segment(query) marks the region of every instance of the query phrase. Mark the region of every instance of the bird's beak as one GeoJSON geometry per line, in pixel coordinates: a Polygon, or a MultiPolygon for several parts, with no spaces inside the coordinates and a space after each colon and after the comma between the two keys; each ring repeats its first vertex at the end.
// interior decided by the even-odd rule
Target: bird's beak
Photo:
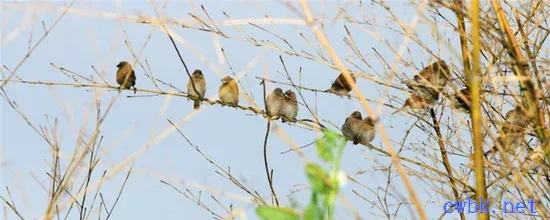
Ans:
{"type": "Polygon", "coordinates": [[[224,84],[227,82],[223,79],[221,79],[221,82],[224,84]]]}

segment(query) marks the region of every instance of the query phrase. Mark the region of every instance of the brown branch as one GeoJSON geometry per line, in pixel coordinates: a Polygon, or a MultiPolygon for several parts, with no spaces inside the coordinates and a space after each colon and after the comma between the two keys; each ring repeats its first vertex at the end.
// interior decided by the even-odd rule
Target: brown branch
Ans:
{"type": "MultiPolygon", "coordinates": [[[[270,131],[271,122],[271,118],[268,114],[267,121],[267,125],[266,132],[263,144],[263,153],[265,169],[269,185],[272,195],[274,198],[276,205],[279,206],[279,202],[277,196],[273,187],[273,184],[272,175],[270,175],[270,170],[268,165],[267,152],[267,143],[270,131]]],[[[263,81],[262,80],[261,84],[263,87],[263,94],[264,106],[266,106],[266,112],[267,110],[266,89],[265,82],[263,81]]]]}
{"type": "MultiPolygon", "coordinates": [[[[460,197],[457,190],[455,182],[453,178],[452,168],[449,161],[443,140],[438,120],[437,120],[435,112],[433,108],[430,109],[430,114],[432,118],[433,126],[434,129],[438,138],[438,142],[440,149],[443,164],[447,172],[448,177],[450,182],[454,197],[455,197],[455,201],[460,201],[460,197]]],[[[464,220],[465,216],[463,212],[460,212],[460,216],[462,220],[464,220]]]]}

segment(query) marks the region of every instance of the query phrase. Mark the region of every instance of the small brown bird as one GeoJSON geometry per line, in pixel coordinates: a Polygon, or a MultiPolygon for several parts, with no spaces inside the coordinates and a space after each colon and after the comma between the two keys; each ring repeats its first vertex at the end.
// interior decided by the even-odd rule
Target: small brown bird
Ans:
{"type": "Polygon", "coordinates": [[[465,89],[460,90],[460,93],[455,93],[451,98],[451,107],[454,109],[462,111],[467,113],[470,112],[471,102],[470,87],[463,88],[465,89]],[[462,96],[458,95],[462,93],[462,96]]]}
{"type": "Polygon", "coordinates": [[[364,123],[362,119],[362,115],[359,111],[355,111],[351,113],[349,117],[347,117],[344,123],[341,128],[342,132],[343,135],[350,140],[355,144],[357,144],[357,141],[364,123]]]}
{"type": "Polygon", "coordinates": [[[282,119],[283,122],[290,121],[294,122],[296,121],[296,117],[298,113],[298,105],[297,98],[296,94],[289,89],[285,93],[285,98],[282,106],[281,111],[282,119]]]}
{"type": "Polygon", "coordinates": [[[507,112],[505,116],[505,124],[507,124],[518,127],[525,128],[525,127],[529,126],[533,119],[529,117],[528,114],[525,109],[524,109],[520,106],[516,106],[515,108],[507,112]]]}
{"type": "Polygon", "coordinates": [[[277,116],[281,115],[281,111],[285,97],[285,96],[282,89],[281,88],[277,88],[273,90],[273,91],[266,99],[266,106],[267,114],[270,116],[277,116]]]}
{"type": "MultiPolygon", "coordinates": [[[[507,151],[513,150],[521,144],[529,128],[530,123],[532,122],[520,105],[511,110],[506,113],[504,122],[502,124],[497,140],[501,147],[507,151]]],[[[485,153],[485,156],[495,153],[499,150],[495,144],[490,150],[485,153]]]]}
{"type": "Polygon", "coordinates": [[[194,109],[199,109],[201,100],[204,98],[206,89],[206,82],[201,70],[197,69],[192,73],[191,79],[187,84],[187,91],[188,95],[193,96],[194,104],[194,109]]]}
{"type": "Polygon", "coordinates": [[[359,129],[359,133],[356,140],[352,143],[355,145],[358,143],[364,144],[369,143],[374,139],[376,133],[375,130],[375,121],[370,117],[366,117],[362,122],[362,123],[359,129]]]}
{"type": "Polygon", "coordinates": [[[409,97],[401,108],[392,113],[392,115],[404,110],[411,109],[425,109],[433,107],[438,100],[439,98],[439,93],[437,93],[431,92],[433,93],[429,93],[429,96],[425,98],[415,93],[410,93],[409,97]]]}
{"type": "Polygon", "coordinates": [[[415,75],[413,80],[408,82],[407,85],[410,89],[416,92],[422,93],[427,88],[434,90],[437,92],[441,92],[446,85],[449,80],[450,74],[449,69],[447,65],[444,60],[439,60],[427,66],[423,69],[416,75],[415,75]]]}
{"type": "Polygon", "coordinates": [[[117,89],[119,89],[119,93],[121,88],[125,89],[129,89],[133,86],[134,94],[136,94],[137,90],[135,86],[136,82],[136,79],[135,72],[133,69],[131,64],[125,61],[120,61],[116,67],[118,68],[116,76],[116,80],[119,85],[121,86],[117,89]]]}
{"type": "MultiPolygon", "coordinates": [[[[525,134],[521,129],[509,130],[504,127],[500,130],[497,140],[498,144],[506,151],[504,152],[509,152],[514,151],[517,147],[521,145],[522,141],[524,140],[525,134]]],[[[497,152],[498,152],[498,148],[496,144],[490,149],[490,150],[485,153],[484,152],[484,156],[488,156],[489,154],[493,154],[497,152]]]]}
{"type": "MultiPolygon", "coordinates": [[[[328,91],[338,95],[348,95],[348,94],[352,89],[351,84],[348,83],[345,78],[343,73],[341,73],[335,80],[328,91]]],[[[351,77],[354,83],[356,82],[356,78],[352,75],[350,74],[351,77]]]]}
{"type": "Polygon", "coordinates": [[[226,104],[229,105],[234,106],[238,105],[239,99],[239,89],[237,84],[235,80],[229,76],[225,76],[222,80],[222,84],[219,88],[219,90],[218,94],[222,104],[226,104]]]}

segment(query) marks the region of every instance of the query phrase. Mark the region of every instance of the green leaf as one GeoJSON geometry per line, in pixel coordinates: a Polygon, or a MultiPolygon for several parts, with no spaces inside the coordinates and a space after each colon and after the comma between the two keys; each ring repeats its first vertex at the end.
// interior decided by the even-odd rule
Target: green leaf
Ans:
{"type": "Polygon", "coordinates": [[[327,162],[331,162],[335,160],[332,149],[330,147],[327,143],[327,142],[322,139],[320,140],[318,140],[316,146],[317,153],[320,158],[327,162]]]}
{"type": "Polygon", "coordinates": [[[329,193],[329,192],[333,190],[332,182],[330,179],[328,174],[319,166],[315,164],[311,163],[310,163],[306,165],[306,170],[307,176],[311,185],[312,189],[314,193],[316,192],[320,194],[325,195],[329,193]]]}
{"type": "Polygon", "coordinates": [[[304,218],[302,219],[307,220],[317,220],[324,219],[323,214],[323,213],[316,204],[312,203],[306,208],[306,209],[303,216],[304,218]]]}
{"type": "Polygon", "coordinates": [[[339,134],[338,134],[327,129],[323,131],[324,133],[325,138],[321,139],[316,142],[318,156],[326,162],[334,162],[338,159],[336,153],[338,151],[345,146],[345,144],[346,140],[339,134]]]}
{"type": "Polygon", "coordinates": [[[256,212],[259,217],[264,220],[299,220],[300,218],[299,214],[294,210],[290,208],[282,207],[261,206],[257,208],[256,207],[256,212]]]}

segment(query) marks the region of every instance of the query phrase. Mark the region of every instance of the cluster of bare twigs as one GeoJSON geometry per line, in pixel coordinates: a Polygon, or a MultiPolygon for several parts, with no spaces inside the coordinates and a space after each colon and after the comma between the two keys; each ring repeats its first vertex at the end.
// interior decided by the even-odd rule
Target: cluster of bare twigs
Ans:
{"type": "MultiPolygon", "coordinates": [[[[102,17],[137,23],[161,32],[168,36],[189,77],[189,70],[178,48],[178,43],[198,56],[203,54],[184,42],[175,29],[187,29],[246,44],[279,54],[280,74],[285,80],[277,80],[264,76],[251,76],[245,71],[236,74],[223,47],[216,45],[242,91],[241,96],[248,104],[232,106],[245,113],[268,119],[262,103],[256,101],[266,99],[252,93],[252,88],[261,83],[290,87],[298,93],[301,119],[287,124],[315,132],[325,129],[339,129],[346,115],[340,117],[341,121],[334,122],[319,114],[317,102],[306,99],[308,93],[318,94],[329,93],[326,88],[315,88],[302,81],[302,68],[296,74],[288,71],[285,59],[307,60],[333,70],[335,76],[340,73],[358,78],[348,98],[359,102],[369,116],[383,119],[376,129],[381,143],[366,144],[373,167],[356,171],[345,169],[352,189],[340,196],[346,210],[360,218],[356,208],[366,204],[348,204],[348,197],[355,196],[374,208],[368,214],[390,219],[407,216],[400,207],[409,205],[421,219],[427,219],[425,198],[430,197],[436,201],[460,201],[470,197],[483,197],[497,209],[505,209],[499,201],[535,201],[536,214],[530,213],[529,217],[547,219],[550,215],[550,171],[549,167],[550,131],[548,127],[550,95],[550,64],[547,38],[550,34],[550,2],[542,0],[515,2],[491,0],[482,6],[478,0],[421,1],[410,3],[416,13],[409,23],[404,22],[387,1],[351,2],[338,6],[339,12],[334,18],[324,17],[311,10],[307,1],[303,0],[298,3],[280,2],[297,15],[299,19],[269,17],[245,20],[235,19],[226,12],[220,12],[227,20],[214,21],[210,12],[201,4],[199,14],[190,13],[188,19],[178,20],[162,16],[167,0],[160,9],[152,2],[156,15],[120,16],[106,12],[73,9],[73,2],[65,7],[6,4],[7,9],[28,10],[38,7],[45,11],[61,11],[59,18],[49,28],[43,22],[44,34],[28,51],[26,56],[14,67],[3,66],[0,96],[47,144],[52,155],[50,178],[49,199],[43,218],[110,218],[133,169],[131,165],[137,158],[158,142],[174,132],[216,169],[216,173],[238,188],[246,196],[220,191],[215,188],[171,177],[160,177],[150,173],[217,219],[234,219],[257,205],[286,205],[293,194],[307,188],[302,187],[285,196],[275,194],[273,170],[269,169],[266,151],[268,135],[272,132],[292,148],[282,153],[296,153],[304,162],[309,159],[302,149],[312,144],[297,146],[281,127],[272,128],[269,119],[264,144],[264,156],[270,196],[262,195],[234,176],[229,168],[224,168],[206,154],[181,131],[180,126],[200,112],[194,112],[180,121],[168,120],[168,126],[121,162],[104,171],[98,178],[95,174],[102,154],[102,126],[115,102],[125,93],[118,94],[106,105],[96,102],[92,130],[81,128],[67,166],[60,166],[61,156],[57,121],[48,119],[48,126],[42,126],[32,121],[10,96],[6,85],[25,84],[36,86],[72,87],[92,91],[97,101],[101,92],[115,92],[118,86],[112,84],[112,76],[98,70],[92,64],[93,75],[51,63],[52,67],[68,78],[68,83],[25,79],[18,74],[20,68],[55,27],[57,23],[67,15],[102,17]],[[444,59],[451,66],[452,78],[435,108],[401,114],[415,121],[406,129],[402,120],[388,125],[389,112],[400,107],[406,96],[405,80],[422,69],[410,52],[409,45],[428,54],[433,60],[444,59]],[[516,106],[524,106],[525,113],[535,121],[528,127],[519,147],[488,157],[482,154],[498,142],[499,131],[506,119],[506,112],[516,106]],[[351,55],[344,56],[329,41],[324,26],[335,21],[343,22],[344,42],[351,55]],[[101,186],[125,169],[129,169],[116,198],[109,207],[101,191],[101,186]],[[313,38],[299,30],[298,35],[311,50],[302,49],[276,28],[280,25],[297,25],[313,32],[313,38]],[[449,108],[449,101],[464,88],[471,88],[471,109],[467,114],[449,108]],[[368,51],[358,45],[362,33],[356,30],[363,30],[379,42],[372,42],[391,52],[393,60],[388,60],[377,45],[368,51]],[[375,186],[360,179],[367,172],[382,172],[387,178],[384,185],[375,186]],[[402,36],[404,41],[397,48],[377,33],[380,29],[402,36]],[[246,202],[248,206],[235,208],[232,204],[227,207],[217,200],[219,196],[246,202]],[[379,97],[361,92],[361,86],[368,82],[379,87],[379,97]],[[369,14],[366,7],[373,7],[385,13],[387,21],[376,20],[377,15],[369,14]],[[221,213],[205,203],[201,195],[206,194],[225,211],[221,213]],[[415,29],[421,24],[433,30],[428,43],[422,32],[415,29]],[[253,29],[276,39],[256,39],[247,33],[253,29]],[[396,128],[406,135],[397,139],[387,131],[396,128]],[[348,9],[352,5],[360,10],[360,16],[356,16],[348,9]],[[410,67],[406,73],[401,72],[400,66],[410,67]],[[373,66],[374,62],[382,64],[383,70],[373,66]],[[448,51],[452,55],[444,57],[442,51],[448,51]],[[86,174],[82,179],[76,175],[82,172],[86,174]],[[411,179],[420,181],[413,185],[411,179]],[[418,190],[418,184],[426,191],[418,190]]],[[[137,53],[127,39],[125,43],[142,75],[138,79],[151,81],[155,88],[136,87],[140,95],[130,95],[124,98],[173,97],[189,97],[185,91],[155,75],[148,60],[141,57],[151,35],[137,53]]],[[[1,198],[11,211],[21,219],[28,219],[18,210],[9,186],[1,198]]],[[[224,106],[215,96],[201,99],[212,106],[224,106]]],[[[491,217],[504,218],[502,212],[490,213],[491,217]]],[[[454,213],[452,217],[467,218],[465,214],[454,213]]],[[[480,214],[480,218],[488,218],[489,214],[480,214]]],[[[441,218],[448,214],[440,210],[441,218]]],[[[258,62],[256,57],[250,65],[258,62]]]]}

